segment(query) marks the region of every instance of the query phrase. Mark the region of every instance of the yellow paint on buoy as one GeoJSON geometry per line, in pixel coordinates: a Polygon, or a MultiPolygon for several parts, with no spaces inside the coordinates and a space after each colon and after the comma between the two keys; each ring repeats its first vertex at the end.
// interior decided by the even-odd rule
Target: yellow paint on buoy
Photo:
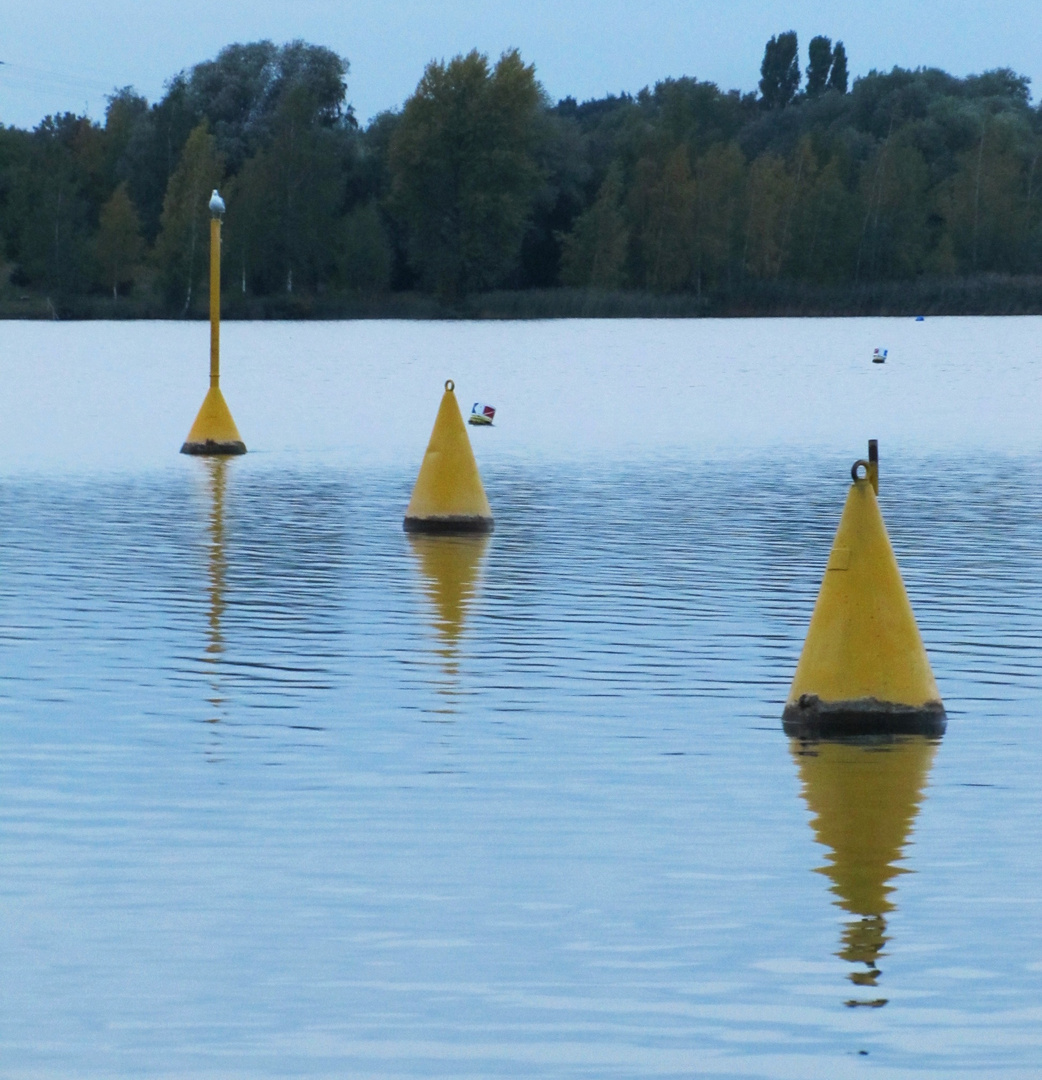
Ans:
{"type": "MultiPolygon", "coordinates": [[[[799,771],[804,801],[813,815],[811,823],[817,841],[829,850],[828,864],[819,870],[830,878],[836,905],[857,917],[845,927],[839,957],[853,964],[865,964],[847,976],[860,987],[875,987],[881,974],[877,964],[888,938],[886,916],[895,909],[893,879],[904,872],[900,862],[922,800],[937,743],[921,736],[835,742],[792,742],[791,749],[799,771]]],[[[845,1002],[850,1006],[881,1006],[886,1000],[874,996],[845,1002]]]]}
{"type": "Polygon", "coordinates": [[[878,458],[874,443],[870,445],[870,460],[854,463],[852,481],[783,716],[784,729],[791,735],[827,736],[876,732],[942,734],[946,723],[943,705],[877,502],[878,458]]]}
{"type": "Polygon", "coordinates": [[[454,394],[454,383],[448,379],[420,471],[404,519],[404,529],[413,532],[487,532],[493,529],[493,519],[461,413],[454,394]]]}
{"type": "Polygon", "coordinates": [[[225,455],[246,453],[246,449],[218,385],[211,385],[182,448],[181,453],[201,455],[221,454],[225,455]]]}
{"type": "Polygon", "coordinates": [[[215,189],[209,204],[212,213],[210,255],[210,388],[181,449],[182,453],[197,455],[233,455],[246,453],[246,449],[219,387],[220,293],[221,215],[226,207],[215,189]]]}

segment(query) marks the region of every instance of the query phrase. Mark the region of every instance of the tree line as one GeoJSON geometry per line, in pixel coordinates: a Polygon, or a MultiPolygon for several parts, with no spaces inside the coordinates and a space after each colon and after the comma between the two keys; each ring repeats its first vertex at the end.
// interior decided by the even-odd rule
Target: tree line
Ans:
{"type": "Polygon", "coordinates": [[[325,48],[301,42],[236,44],[168,81],[162,100],[151,103],[129,86],[111,94],[103,123],[70,113],[48,117],[31,131],[0,126],[0,292],[45,294],[57,306],[78,295],[142,301],[171,316],[201,311],[208,254],[207,201],[216,186],[227,199],[222,288],[232,297],[428,294],[446,303],[489,290],[576,288],[709,297],[772,281],[821,286],[1042,273],[1042,111],[1031,104],[1028,79],[1004,68],[961,79],[936,69],[873,71],[849,85],[844,45],[818,35],[809,44],[804,72],[795,32],[773,36],[765,47],[758,93],[727,91],[695,78],[664,79],[653,87],[584,102],[548,100],[532,66],[511,50],[494,62],[477,52],[430,64],[405,105],[360,126],[347,99],[348,61],[325,48]]]}

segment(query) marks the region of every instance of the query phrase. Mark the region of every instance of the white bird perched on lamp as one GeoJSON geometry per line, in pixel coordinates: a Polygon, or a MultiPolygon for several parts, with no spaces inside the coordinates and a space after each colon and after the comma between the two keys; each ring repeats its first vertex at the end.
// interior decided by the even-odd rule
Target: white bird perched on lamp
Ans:
{"type": "Polygon", "coordinates": [[[208,205],[211,212],[214,216],[222,215],[225,211],[226,207],[224,202],[217,189],[214,189],[208,205]]]}

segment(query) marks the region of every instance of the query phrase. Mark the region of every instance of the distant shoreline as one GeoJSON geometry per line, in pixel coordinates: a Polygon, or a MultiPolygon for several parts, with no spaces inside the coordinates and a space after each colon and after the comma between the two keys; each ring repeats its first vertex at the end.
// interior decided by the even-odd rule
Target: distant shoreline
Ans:
{"type": "MultiPolygon", "coordinates": [[[[396,319],[401,320],[528,320],[578,318],[684,318],[1029,315],[1042,315],[1042,276],[984,275],[972,278],[942,278],[842,286],[812,286],[798,282],[747,282],[732,290],[723,290],[701,297],[690,294],[664,295],[633,291],[603,291],[562,288],[492,292],[469,295],[452,304],[418,292],[245,297],[229,292],[222,299],[222,318],[227,321],[396,319]]],[[[208,308],[201,302],[184,315],[175,314],[152,298],[77,296],[57,300],[40,294],[28,293],[0,298],[0,320],[206,320],[208,308]]]]}

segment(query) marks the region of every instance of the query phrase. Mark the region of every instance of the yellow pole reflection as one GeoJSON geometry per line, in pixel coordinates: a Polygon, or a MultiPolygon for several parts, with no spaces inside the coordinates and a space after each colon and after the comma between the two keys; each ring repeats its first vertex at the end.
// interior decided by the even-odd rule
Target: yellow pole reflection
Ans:
{"type": "MultiPolygon", "coordinates": [[[[205,459],[210,499],[208,522],[209,543],[207,560],[209,601],[207,643],[205,661],[212,665],[211,687],[213,696],[207,700],[218,712],[224,702],[220,689],[219,666],[224,647],[221,625],[221,620],[225,607],[225,597],[227,562],[224,543],[224,502],[228,462],[227,458],[214,456],[205,459]]],[[[214,723],[219,722],[220,716],[212,716],[209,722],[214,723]]]]}
{"type": "MultiPolygon", "coordinates": [[[[937,743],[924,737],[895,737],[891,739],[806,742],[791,739],[790,746],[799,770],[803,797],[813,816],[811,824],[817,841],[829,850],[827,865],[818,869],[830,878],[837,906],[857,917],[847,923],[838,956],[859,967],[847,976],[858,987],[877,987],[881,973],[878,963],[888,939],[886,915],[895,909],[893,877],[908,871],[899,865],[920,806],[937,743]]],[[[887,1003],[886,997],[869,996],[847,1000],[846,1005],[879,1007],[887,1003]]]]}
{"type": "Polygon", "coordinates": [[[441,659],[444,672],[454,684],[458,673],[459,641],[464,630],[468,610],[475,595],[483,561],[489,542],[488,535],[436,535],[409,533],[409,542],[415,556],[425,592],[432,606],[434,614],[433,626],[439,642],[436,652],[441,659]]]}

